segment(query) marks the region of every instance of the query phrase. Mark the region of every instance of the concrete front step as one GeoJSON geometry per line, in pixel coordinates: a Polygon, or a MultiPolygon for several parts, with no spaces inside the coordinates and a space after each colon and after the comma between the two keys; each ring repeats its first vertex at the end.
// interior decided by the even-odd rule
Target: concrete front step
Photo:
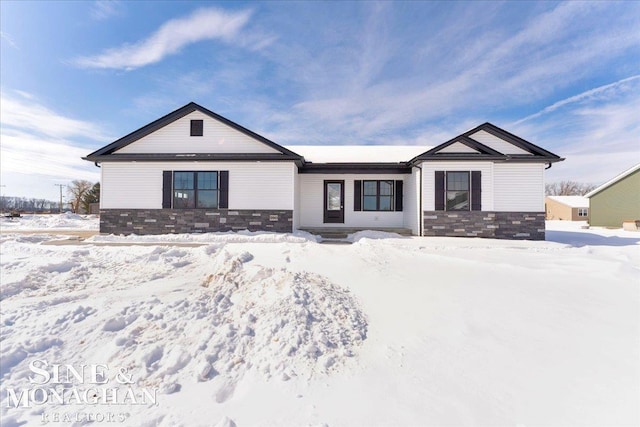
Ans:
{"type": "Polygon", "coordinates": [[[392,233],[395,233],[406,236],[411,236],[412,234],[410,229],[402,228],[370,228],[334,227],[303,227],[299,230],[308,232],[315,235],[318,235],[325,239],[344,239],[350,234],[360,231],[370,230],[381,231],[392,233]]]}

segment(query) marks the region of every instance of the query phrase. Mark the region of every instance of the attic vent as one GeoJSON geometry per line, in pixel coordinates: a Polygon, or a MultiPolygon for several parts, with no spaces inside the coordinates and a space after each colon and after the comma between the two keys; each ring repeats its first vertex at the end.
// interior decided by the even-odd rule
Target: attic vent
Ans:
{"type": "Polygon", "coordinates": [[[203,136],[203,120],[191,120],[190,125],[190,135],[193,136],[203,136]]]}

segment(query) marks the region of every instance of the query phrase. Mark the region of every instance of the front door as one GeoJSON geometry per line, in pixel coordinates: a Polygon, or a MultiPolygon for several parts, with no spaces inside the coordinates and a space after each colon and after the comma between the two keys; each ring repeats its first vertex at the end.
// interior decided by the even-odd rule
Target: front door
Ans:
{"type": "Polygon", "coordinates": [[[344,223],[344,181],[337,181],[324,181],[324,223],[344,223]]]}

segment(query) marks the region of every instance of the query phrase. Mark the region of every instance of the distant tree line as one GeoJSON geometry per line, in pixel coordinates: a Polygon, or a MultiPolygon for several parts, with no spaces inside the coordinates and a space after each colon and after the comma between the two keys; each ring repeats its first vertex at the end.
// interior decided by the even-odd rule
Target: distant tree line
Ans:
{"type": "Polygon", "coordinates": [[[571,181],[561,181],[559,182],[550,183],[545,185],[545,195],[550,196],[575,195],[582,196],[586,194],[596,188],[596,186],[592,184],[588,184],[571,181]]]}
{"type": "MultiPolygon", "coordinates": [[[[74,180],[67,186],[68,200],[64,202],[62,207],[63,211],[71,211],[77,213],[89,213],[91,204],[100,202],[100,183],[94,183],[84,180],[74,180]]],[[[0,196],[0,209],[6,212],[10,211],[43,213],[44,212],[59,212],[60,208],[60,202],[43,199],[22,197],[0,196]]]]}
{"type": "Polygon", "coordinates": [[[4,211],[13,211],[36,212],[44,212],[53,211],[58,212],[59,208],[59,202],[52,201],[44,199],[22,197],[4,196],[0,196],[0,208],[4,211]]]}

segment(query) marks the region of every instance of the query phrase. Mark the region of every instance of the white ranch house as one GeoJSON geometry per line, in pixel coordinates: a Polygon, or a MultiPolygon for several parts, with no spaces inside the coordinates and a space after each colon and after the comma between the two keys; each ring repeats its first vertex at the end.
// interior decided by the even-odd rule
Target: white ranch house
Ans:
{"type": "Polygon", "coordinates": [[[562,158],[489,123],[483,124],[435,147],[401,146],[281,146],[195,103],[191,103],[84,157],[101,167],[100,231],[105,233],[142,234],[180,233],[240,230],[290,232],[301,229],[357,229],[404,230],[414,235],[431,236],[471,236],[516,239],[544,239],[544,170],[562,158]]]}

